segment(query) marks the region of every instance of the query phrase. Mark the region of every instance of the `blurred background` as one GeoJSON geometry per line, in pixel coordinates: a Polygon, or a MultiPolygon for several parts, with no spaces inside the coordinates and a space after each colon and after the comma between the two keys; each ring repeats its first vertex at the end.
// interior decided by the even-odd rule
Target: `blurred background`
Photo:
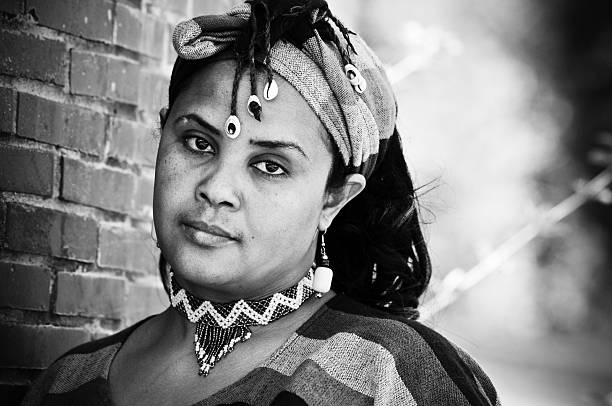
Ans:
{"type": "MultiPolygon", "coordinates": [[[[420,190],[421,208],[434,269],[431,287],[424,297],[423,321],[474,355],[494,380],[504,405],[612,405],[612,212],[610,190],[584,190],[585,183],[607,169],[608,183],[612,134],[612,4],[609,0],[540,2],[536,1],[430,0],[426,2],[379,0],[328,0],[336,16],[365,38],[386,65],[397,96],[406,157],[420,190]],[[561,219],[549,219],[560,211],[552,208],[569,197],[561,219]]],[[[166,300],[155,274],[155,251],[149,236],[156,112],[165,102],[165,89],[174,57],[168,38],[173,24],[189,15],[223,12],[237,1],[165,0],[68,1],[2,0],[0,58],[2,169],[0,215],[0,326],[3,351],[0,366],[0,394],[14,404],[42,368],[75,343],[107,335],[165,307],[166,300]],[[52,175],[48,186],[39,176],[23,182],[28,175],[10,168],[35,160],[41,173],[50,166],[52,175]],[[77,137],[54,135],[83,121],[91,125],[77,137]],[[23,55],[37,45],[46,50],[42,58],[28,60],[23,55]],[[96,14],[109,21],[105,26],[91,28],[96,14]],[[97,124],[101,139],[83,141],[97,124]],[[50,127],[27,124],[58,116],[50,127]],[[23,116],[21,111],[32,104],[35,117],[23,116]],[[46,355],[33,353],[34,344],[46,355]],[[54,54],[62,53],[54,68],[54,54]],[[65,113],[59,103],[71,106],[65,113]]]]}
{"type": "Polygon", "coordinates": [[[465,283],[465,271],[497,261],[501,265],[479,284],[466,290],[444,309],[430,316],[424,308],[426,322],[474,355],[492,377],[505,405],[612,405],[612,209],[608,191],[598,195],[601,201],[589,200],[558,223],[543,227],[535,239],[521,238],[523,227],[543,220],[552,207],[573,194],[578,187],[610,165],[612,118],[612,5],[610,1],[576,2],[570,1],[546,2],[529,1],[493,2],[473,0],[413,2],[381,1],[331,1],[349,25],[366,38],[387,66],[397,94],[406,155],[422,192],[421,201],[434,267],[433,282],[425,298],[436,309],[436,301],[451,287],[465,283]],[[500,252],[518,239],[526,244],[512,256],[500,252]]]}

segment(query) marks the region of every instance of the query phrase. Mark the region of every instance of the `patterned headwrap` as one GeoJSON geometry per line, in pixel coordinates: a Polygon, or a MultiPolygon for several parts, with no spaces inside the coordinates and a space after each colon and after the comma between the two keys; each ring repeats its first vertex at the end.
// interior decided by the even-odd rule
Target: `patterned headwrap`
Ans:
{"type": "Polygon", "coordinates": [[[200,16],[178,24],[173,34],[173,44],[179,56],[173,69],[171,87],[189,75],[205,60],[213,60],[224,54],[231,54],[237,61],[230,112],[225,129],[227,135],[234,139],[240,133],[240,122],[236,114],[237,85],[243,70],[249,66],[252,92],[247,104],[248,112],[260,121],[266,106],[259,101],[258,93],[266,100],[272,100],[279,91],[273,77],[274,72],[282,76],[301,94],[319,118],[339,149],[345,166],[352,172],[360,173],[368,178],[384,154],[388,140],[394,132],[396,117],[396,104],[392,90],[381,63],[361,38],[346,28],[330,11],[326,2],[322,0],[250,0],[221,15],[200,16]],[[264,89],[257,89],[255,64],[262,64],[268,73],[264,89]]]}

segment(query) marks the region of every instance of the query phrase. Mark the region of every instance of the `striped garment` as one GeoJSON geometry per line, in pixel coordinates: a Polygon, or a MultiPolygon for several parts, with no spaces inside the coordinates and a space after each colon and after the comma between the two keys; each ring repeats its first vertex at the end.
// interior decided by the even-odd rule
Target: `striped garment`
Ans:
{"type": "MultiPolygon", "coordinates": [[[[356,302],[344,295],[337,295],[316,312],[270,359],[244,377],[213,395],[197,403],[198,406],[226,404],[249,405],[500,405],[496,392],[489,379],[473,359],[434,331],[417,322],[399,319],[356,302]]],[[[22,405],[64,405],[69,404],[112,405],[108,383],[109,367],[122,344],[141,322],[112,336],[80,346],[61,357],[39,378],[23,401],[22,405]]]]}

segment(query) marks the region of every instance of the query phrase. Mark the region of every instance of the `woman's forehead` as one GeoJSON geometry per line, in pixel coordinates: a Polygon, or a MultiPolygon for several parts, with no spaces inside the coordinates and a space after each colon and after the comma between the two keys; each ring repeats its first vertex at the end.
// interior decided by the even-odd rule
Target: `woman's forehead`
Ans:
{"type": "MultiPolygon", "coordinates": [[[[304,99],[288,82],[278,75],[274,76],[279,88],[279,95],[272,101],[262,100],[262,112],[261,121],[257,121],[247,110],[247,101],[250,94],[249,71],[244,70],[237,94],[237,112],[242,128],[241,136],[267,139],[273,136],[276,139],[289,139],[302,142],[323,141],[328,147],[327,132],[317,116],[304,99]]],[[[172,106],[171,120],[190,114],[198,115],[222,133],[225,122],[230,113],[233,78],[235,70],[235,62],[231,60],[224,60],[207,65],[192,75],[172,106]]],[[[258,72],[257,93],[261,94],[265,81],[265,75],[258,72]]]]}

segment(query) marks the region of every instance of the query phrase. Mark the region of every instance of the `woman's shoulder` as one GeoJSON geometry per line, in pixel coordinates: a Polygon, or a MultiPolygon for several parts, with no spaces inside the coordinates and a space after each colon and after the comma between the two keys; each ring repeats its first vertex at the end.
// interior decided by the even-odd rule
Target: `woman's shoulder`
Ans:
{"type": "Polygon", "coordinates": [[[433,329],[419,322],[369,306],[344,295],[338,295],[326,303],[326,311],[324,315],[303,326],[297,333],[320,339],[326,339],[339,334],[347,336],[351,336],[374,343],[396,356],[408,354],[414,359],[417,352],[425,348],[438,352],[455,351],[457,347],[447,339],[433,329]]]}
{"type": "Polygon", "coordinates": [[[132,331],[145,321],[145,319],[112,335],[82,344],[68,351],[55,360],[35,381],[23,401],[22,405],[36,405],[41,404],[44,398],[48,396],[59,397],[90,386],[92,390],[99,390],[96,384],[106,381],[110,367],[115,355],[132,331]]]}
{"type": "Polygon", "coordinates": [[[494,405],[499,403],[495,389],[488,377],[472,357],[437,332],[421,323],[398,317],[362,304],[343,295],[339,295],[326,304],[327,310],[323,316],[319,317],[298,331],[301,336],[318,342],[317,351],[311,355],[326,368],[335,370],[344,369],[344,374],[351,373],[365,377],[367,381],[384,382],[385,388],[380,388],[383,392],[387,390],[397,394],[403,391],[406,401],[412,400],[418,404],[437,404],[431,399],[439,399],[442,405],[454,398],[454,404],[471,404],[494,405]]]}

